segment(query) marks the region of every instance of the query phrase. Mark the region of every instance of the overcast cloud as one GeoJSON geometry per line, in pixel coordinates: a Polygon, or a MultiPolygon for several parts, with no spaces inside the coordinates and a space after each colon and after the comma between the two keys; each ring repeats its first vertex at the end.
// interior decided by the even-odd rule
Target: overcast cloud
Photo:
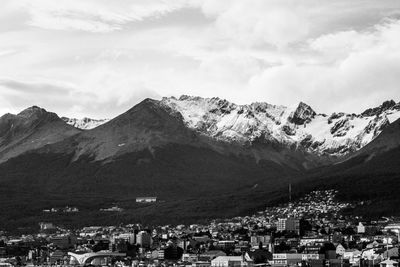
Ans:
{"type": "Polygon", "coordinates": [[[266,102],[274,104],[293,105],[304,100],[318,112],[329,113],[335,111],[360,112],[369,106],[375,106],[388,99],[400,100],[400,1],[396,0],[222,0],[142,0],[2,0],[0,12],[0,113],[17,112],[31,105],[39,105],[62,116],[81,117],[110,118],[128,109],[146,97],[157,98],[185,94],[209,97],[218,96],[237,103],[266,102]]]}

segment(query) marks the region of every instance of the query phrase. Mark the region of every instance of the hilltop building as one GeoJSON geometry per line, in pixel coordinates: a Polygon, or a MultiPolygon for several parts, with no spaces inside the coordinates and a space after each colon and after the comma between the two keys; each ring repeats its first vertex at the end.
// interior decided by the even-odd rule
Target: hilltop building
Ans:
{"type": "Polygon", "coordinates": [[[136,200],[137,203],[150,203],[155,202],[157,201],[157,197],[137,197],[136,200]]]}

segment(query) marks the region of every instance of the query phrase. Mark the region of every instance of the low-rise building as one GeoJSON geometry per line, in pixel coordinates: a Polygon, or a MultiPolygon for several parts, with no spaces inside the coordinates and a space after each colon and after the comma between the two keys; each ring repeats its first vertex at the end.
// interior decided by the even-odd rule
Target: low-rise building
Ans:
{"type": "Polygon", "coordinates": [[[148,203],[155,202],[157,201],[157,197],[137,197],[136,200],[137,203],[148,203]]]}
{"type": "Polygon", "coordinates": [[[243,257],[241,256],[219,256],[211,261],[211,266],[214,267],[240,267],[247,266],[247,265],[243,257]]]}
{"type": "Polygon", "coordinates": [[[274,253],[273,256],[273,266],[281,266],[296,265],[300,263],[303,259],[303,258],[302,254],[298,253],[274,253]]]}

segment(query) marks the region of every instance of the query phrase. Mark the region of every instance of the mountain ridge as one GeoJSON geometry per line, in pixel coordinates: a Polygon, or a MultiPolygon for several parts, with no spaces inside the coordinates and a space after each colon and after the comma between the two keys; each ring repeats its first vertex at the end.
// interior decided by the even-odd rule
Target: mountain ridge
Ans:
{"type": "Polygon", "coordinates": [[[253,103],[249,105],[238,105],[219,98],[210,98],[192,97],[184,95],[178,99],[174,97],[164,98],[160,101],[182,113],[188,127],[209,135],[217,139],[229,141],[250,142],[263,136],[266,141],[276,141],[285,145],[298,147],[320,155],[342,156],[358,150],[370,142],[390,123],[400,117],[400,104],[391,105],[387,108],[387,104],[395,101],[386,101],[372,112],[364,112],[360,114],[333,113],[329,116],[322,114],[318,114],[309,106],[301,101],[295,108],[273,105],[266,103],[253,103]]]}
{"type": "MultiPolygon", "coordinates": [[[[377,107],[368,109],[360,114],[349,114],[341,112],[328,115],[315,112],[310,106],[303,102],[290,108],[261,102],[257,102],[246,105],[238,105],[217,97],[210,98],[182,95],[179,99],[171,97],[160,100],[146,99],[126,112],[111,120],[96,120],[85,118],[81,120],[61,118],[38,107],[34,106],[23,111],[16,116],[24,117],[28,120],[32,114],[47,114],[55,120],[60,120],[57,126],[62,128],[68,125],[78,130],[67,134],[65,139],[78,134],[79,138],[72,138],[74,142],[83,142],[77,149],[76,158],[86,153],[93,154],[98,159],[103,160],[116,154],[133,150],[124,149],[129,146],[124,140],[129,138],[131,147],[136,146],[136,150],[145,147],[145,140],[149,138],[144,132],[132,139],[128,132],[139,134],[137,128],[143,126],[150,127],[151,121],[157,121],[156,117],[149,117],[147,124],[137,125],[133,128],[129,126],[134,120],[116,123],[123,116],[138,109],[144,103],[165,111],[164,117],[170,115],[181,123],[180,128],[191,131],[192,136],[197,135],[202,144],[218,151],[229,150],[231,154],[240,151],[253,155],[256,159],[262,157],[275,159],[280,157],[277,153],[263,155],[266,147],[273,147],[276,152],[286,150],[304,154],[304,158],[312,157],[308,160],[297,160],[299,164],[311,168],[323,164],[328,164],[347,157],[351,154],[356,152],[376,138],[384,128],[388,127],[393,120],[400,117],[400,104],[390,100],[377,107]],[[120,130],[119,137],[111,138],[115,131],[108,130],[107,134],[100,132],[110,124],[124,128],[120,130]],[[88,142],[88,138],[93,140],[93,135],[98,135],[97,139],[102,140],[100,145],[88,142]],[[65,122],[62,126],[60,121],[65,122]]],[[[162,145],[162,131],[158,131],[159,139],[153,146],[162,145]]],[[[173,131],[168,131],[169,138],[175,139],[173,131]]],[[[48,143],[63,141],[63,137],[48,143]]],[[[277,163],[285,161],[278,158],[277,163]]],[[[152,138],[156,138],[157,134],[153,134],[152,138]]],[[[40,144],[34,148],[40,148],[40,144]]]]}
{"type": "MultiPolygon", "coordinates": [[[[289,108],[263,103],[254,103],[250,105],[237,105],[218,98],[208,99],[183,96],[181,100],[170,98],[162,100],[145,99],[124,113],[92,129],[80,130],[68,124],[56,115],[36,107],[29,108],[18,115],[7,114],[0,118],[0,209],[4,216],[0,218],[0,226],[9,229],[28,222],[36,224],[44,219],[64,223],[60,218],[44,217],[40,210],[53,206],[77,206],[81,212],[66,220],[74,225],[92,223],[94,218],[102,218],[95,222],[107,224],[111,219],[98,211],[106,206],[119,204],[126,211],[112,220],[168,223],[178,220],[193,222],[200,218],[211,218],[247,214],[275,201],[281,201],[288,184],[292,182],[299,194],[318,188],[336,188],[343,197],[349,198],[352,193],[360,199],[377,198],[370,190],[389,194],[388,203],[397,203],[397,198],[391,192],[399,177],[400,133],[400,119],[390,123],[398,115],[397,104],[382,104],[380,109],[372,109],[375,115],[336,113],[329,115],[319,114],[305,103],[289,108]],[[374,138],[361,148],[338,155],[317,153],[310,148],[317,141],[315,136],[307,137],[307,131],[317,129],[321,124],[327,135],[340,140],[355,129],[354,121],[363,121],[361,129],[374,138]],[[135,203],[135,196],[156,195],[162,202],[143,207],[135,203]],[[8,149],[6,157],[1,159],[3,146],[8,149]],[[378,187],[366,187],[371,179],[378,187]],[[285,135],[280,139],[275,137],[276,132],[285,135]],[[47,136],[57,137],[48,141],[47,136]],[[38,139],[43,142],[31,142],[38,139]]],[[[393,212],[400,212],[395,206],[393,212]]]]}

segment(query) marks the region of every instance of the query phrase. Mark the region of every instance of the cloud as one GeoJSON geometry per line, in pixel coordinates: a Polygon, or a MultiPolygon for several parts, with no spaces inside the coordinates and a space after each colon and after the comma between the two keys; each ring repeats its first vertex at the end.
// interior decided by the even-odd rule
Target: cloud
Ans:
{"type": "Polygon", "coordinates": [[[309,32],[310,25],[302,6],[298,5],[293,1],[279,0],[281,1],[233,1],[233,3],[226,6],[228,8],[220,10],[216,18],[216,26],[222,35],[235,41],[242,45],[256,45],[271,44],[280,47],[299,40],[305,37],[309,32]]]}
{"type": "Polygon", "coordinates": [[[57,81],[53,82],[49,81],[20,81],[7,78],[0,78],[0,98],[2,102],[2,107],[6,106],[8,108],[8,112],[16,113],[28,107],[28,106],[37,105],[48,108],[49,106],[51,111],[52,110],[57,107],[57,109],[69,107],[68,106],[67,100],[71,93],[72,88],[68,85],[57,81]]]}
{"type": "Polygon", "coordinates": [[[6,50],[0,51],[0,57],[2,57],[15,54],[16,52],[17,54],[17,51],[13,49],[8,49],[10,50],[6,50]]]}
{"type": "Polygon", "coordinates": [[[258,101],[290,105],[305,100],[318,111],[327,113],[339,110],[354,112],[376,105],[388,98],[400,99],[397,87],[399,83],[399,23],[400,5],[399,1],[345,0],[330,1],[310,0],[299,1],[289,0],[201,0],[173,1],[151,0],[141,1],[119,0],[68,0],[6,1],[5,8],[0,10],[0,72],[3,78],[0,96],[3,106],[22,109],[33,104],[38,104],[61,115],[78,116],[110,117],[124,111],[145,97],[159,98],[163,96],[189,94],[209,97],[218,96],[239,103],[258,101]]]}
{"type": "MultiPolygon", "coordinates": [[[[63,116],[81,117],[88,116],[103,118],[116,116],[125,111],[146,97],[160,97],[153,92],[139,87],[134,90],[129,90],[120,83],[115,85],[115,87],[111,87],[104,93],[104,87],[100,87],[98,91],[92,88],[80,88],[72,84],[63,84],[57,81],[18,81],[10,79],[0,79],[0,87],[1,91],[0,98],[4,106],[8,107],[8,110],[15,113],[20,111],[29,106],[36,105],[43,107],[50,111],[54,111],[63,116]],[[123,99],[120,95],[124,95],[123,99]]],[[[107,82],[107,79],[114,81],[115,76],[105,75],[107,76],[98,82],[107,82]]]]}
{"type": "Polygon", "coordinates": [[[63,95],[68,94],[71,90],[71,88],[61,86],[61,85],[52,84],[37,82],[25,82],[17,81],[9,79],[0,79],[0,86],[5,88],[9,90],[9,92],[17,93],[30,94],[58,94],[63,95]]]}
{"type": "Polygon", "coordinates": [[[329,1],[307,0],[302,1],[288,0],[249,0],[245,1],[237,0],[220,1],[204,0],[201,6],[202,10],[206,15],[214,18],[216,27],[219,31],[221,35],[242,46],[262,46],[266,44],[270,44],[280,48],[285,47],[291,44],[301,42],[313,37],[324,34],[328,31],[333,32],[342,30],[350,27],[356,30],[378,23],[384,17],[395,16],[400,5],[394,1],[379,2],[367,0],[355,0],[350,2],[345,0],[329,1]]]}
{"type": "Polygon", "coordinates": [[[309,41],[310,48],[320,53],[318,64],[303,64],[299,62],[274,67],[266,69],[261,73],[252,77],[249,87],[262,95],[269,93],[272,100],[288,102],[298,99],[303,99],[312,103],[320,110],[331,112],[339,108],[348,111],[358,112],[377,103],[391,98],[400,99],[400,21],[392,20],[375,26],[367,31],[358,32],[353,30],[327,34],[309,41]],[[358,107],[351,103],[359,103],[358,107]],[[332,104],[327,106],[327,102],[332,104]],[[285,93],[288,97],[284,98],[285,93]]]}
{"type": "Polygon", "coordinates": [[[38,0],[36,1],[23,1],[23,7],[28,10],[31,17],[29,25],[46,29],[57,30],[75,30],[99,33],[105,33],[122,29],[124,25],[130,22],[141,21],[148,18],[157,18],[178,9],[185,7],[187,2],[178,0],[171,3],[160,0],[137,1],[117,0],[110,6],[109,1],[99,0],[72,1],[64,0],[55,1],[49,0],[38,0]]]}

